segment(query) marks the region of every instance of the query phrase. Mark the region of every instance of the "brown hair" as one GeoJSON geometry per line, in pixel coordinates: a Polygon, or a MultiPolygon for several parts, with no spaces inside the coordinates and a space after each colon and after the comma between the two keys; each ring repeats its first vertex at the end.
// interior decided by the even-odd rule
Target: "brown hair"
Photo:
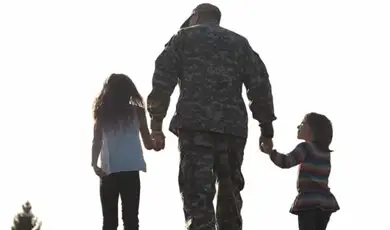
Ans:
{"type": "Polygon", "coordinates": [[[312,132],[313,138],[313,142],[319,149],[323,151],[332,152],[329,148],[333,138],[333,129],[331,121],[324,115],[312,112],[312,113],[307,114],[305,119],[312,132]]]}
{"type": "Polygon", "coordinates": [[[115,126],[120,125],[124,122],[132,122],[134,118],[135,109],[140,108],[144,108],[143,100],[135,85],[131,79],[127,75],[121,74],[112,74],[105,82],[101,91],[97,98],[95,99],[93,107],[93,116],[95,121],[101,124],[103,128],[115,128],[115,126]]]}

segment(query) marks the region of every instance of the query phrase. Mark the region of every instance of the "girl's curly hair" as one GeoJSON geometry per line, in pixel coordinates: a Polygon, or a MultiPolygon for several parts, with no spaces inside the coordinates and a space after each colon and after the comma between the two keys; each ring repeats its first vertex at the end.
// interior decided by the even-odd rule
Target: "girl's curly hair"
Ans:
{"type": "Polygon", "coordinates": [[[112,74],[105,82],[99,96],[95,99],[93,107],[93,115],[95,122],[101,124],[103,128],[115,128],[123,123],[132,122],[136,113],[136,108],[140,108],[144,109],[143,99],[132,80],[126,75],[122,74],[112,74]]]}
{"type": "Polygon", "coordinates": [[[313,142],[320,150],[328,152],[333,152],[329,148],[333,138],[333,127],[331,121],[324,115],[312,112],[306,115],[306,121],[312,132],[313,138],[313,142]]]}

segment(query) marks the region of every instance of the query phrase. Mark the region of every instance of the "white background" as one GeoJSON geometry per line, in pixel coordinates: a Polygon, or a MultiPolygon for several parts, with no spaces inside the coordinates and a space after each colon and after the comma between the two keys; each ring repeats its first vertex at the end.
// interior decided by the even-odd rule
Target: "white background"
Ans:
{"type": "MultiPolygon", "coordinates": [[[[14,214],[21,209],[21,204],[28,199],[32,202],[33,210],[43,221],[43,229],[100,229],[102,221],[97,179],[90,167],[90,150],[92,134],[92,102],[105,80],[112,72],[129,74],[145,98],[150,91],[155,59],[169,39],[200,1],[141,1],[131,4],[127,1],[77,0],[18,1],[0,0],[0,89],[1,164],[0,229],[9,229],[14,214]]],[[[287,152],[297,145],[296,127],[307,112],[315,111],[326,114],[334,123],[333,165],[330,185],[342,208],[331,219],[328,229],[385,229],[388,225],[386,211],[389,205],[388,170],[388,145],[389,115],[387,103],[390,53],[389,40],[389,8],[384,1],[335,0],[321,1],[297,0],[239,1],[214,1],[222,10],[222,25],[247,37],[255,50],[260,54],[268,69],[273,87],[277,120],[275,124],[277,150],[287,152]]],[[[258,149],[259,127],[252,119],[243,169],[246,179],[243,214],[245,230],[268,229],[297,229],[297,217],[287,213],[295,196],[296,167],[290,170],[277,169],[258,149]]],[[[184,229],[184,219],[177,183],[178,162],[177,139],[167,131],[167,149],[162,152],[145,152],[149,172],[142,175],[142,193],[140,213],[140,229],[184,229]]],[[[171,107],[164,126],[166,131],[178,94],[177,89],[172,97],[171,107]]]]}

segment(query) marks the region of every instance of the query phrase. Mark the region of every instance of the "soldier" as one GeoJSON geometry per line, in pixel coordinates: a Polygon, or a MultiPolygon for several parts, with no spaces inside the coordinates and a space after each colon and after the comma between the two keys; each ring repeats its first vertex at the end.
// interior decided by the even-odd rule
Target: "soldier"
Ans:
{"type": "Polygon", "coordinates": [[[14,223],[11,229],[14,230],[40,230],[41,226],[41,222],[38,219],[31,211],[32,207],[29,201],[25,202],[22,206],[23,211],[17,214],[14,219],[14,223]]]}
{"type": "Polygon", "coordinates": [[[272,123],[275,119],[271,88],[266,68],[260,58],[252,49],[246,38],[220,26],[221,12],[217,7],[210,4],[201,4],[195,8],[192,14],[182,26],[178,33],[172,37],[161,54],[156,59],[152,84],[153,88],[147,99],[148,110],[150,114],[152,135],[156,144],[156,148],[163,149],[165,145],[165,137],[162,131],[162,124],[167,112],[171,95],[178,83],[180,90],[180,94],[176,108],[176,112],[168,129],[178,137],[180,154],[179,185],[183,201],[186,224],[188,230],[216,230],[216,222],[219,230],[242,230],[241,210],[242,206],[242,201],[240,193],[244,187],[244,180],[241,169],[248,131],[248,117],[245,104],[242,96],[242,85],[245,85],[253,117],[258,121],[261,129],[260,144],[272,144],[273,132],[272,123]],[[218,186],[216,216],[214,210],[213,201],[216,191],[215,185],[218,181],[218,186]]]}

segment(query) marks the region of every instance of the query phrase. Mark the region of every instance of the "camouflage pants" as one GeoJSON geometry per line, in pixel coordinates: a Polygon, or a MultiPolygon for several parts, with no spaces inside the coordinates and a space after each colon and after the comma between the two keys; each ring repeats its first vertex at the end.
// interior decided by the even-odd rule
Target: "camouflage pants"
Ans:
{"type": "Polygon", "coordinates": [[[179,177],[179,183],[180,191],[182,196],[187,230],[242,230],[242,220],[241,215],[242,201],[240,193],[244,187],[244,179],[241,171],[241,167],[243,160],[243,154],[246,143],[246,139],[238,137],[211,132],[203,132],[180,130],[179,135],[180,164],[179,177]],[[218,183],[217,206],[215,214],[213,202],[216,192],[216,182],[218,183]]]}

